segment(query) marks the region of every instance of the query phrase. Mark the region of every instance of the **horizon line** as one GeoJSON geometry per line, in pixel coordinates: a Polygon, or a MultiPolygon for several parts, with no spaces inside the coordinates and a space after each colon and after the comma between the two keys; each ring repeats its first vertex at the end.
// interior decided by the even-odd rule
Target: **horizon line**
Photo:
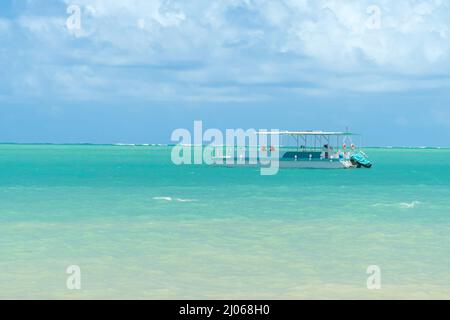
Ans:
{"type": "MultiPolygon", "coordinates": [[[[44,145],[65,146],[106,146],[129,147],[170,147],[179,145],[180,144],[168,143],[91,143],[87,142],[83,143],[64,143],[42,142],[0,142],[0,145],[22,145],[24,146],[29,145],[46,146],[44,145]]],[[[450,149],[450,146],[364,146],[361,148],[372,148],[395,149],[450,149]]],[[[186,147],[196,147],[201,146],[199,145],[186,145],[186,147]]],[[[227,147],[227,145],[222,145],[220,146],[213,146],[216,147],[227,147]]],[[[296,147],[294,146],[282,146],[280,147],[296,147]]],[[[206,146],[211,146],[209,145],[201,145],[203,147],[206,146]]],[[[235,148],[239,146],[234,145],[235,148]]],[[[257,146],[250,146],[253,147],[259,147],[257,146]]]]}

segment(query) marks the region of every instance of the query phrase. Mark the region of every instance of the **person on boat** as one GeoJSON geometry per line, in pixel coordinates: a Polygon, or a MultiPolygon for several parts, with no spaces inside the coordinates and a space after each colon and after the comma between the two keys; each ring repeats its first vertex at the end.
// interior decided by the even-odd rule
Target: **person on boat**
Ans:
{"type": "Polygon", "coordinates": [[[329,159],[330,158],[330,154],[333,152],[333,148],[331,147],[327,144],[326,143],[323,147],[323,152],[324,156],[322,156],[326,159],[329,159]]]}

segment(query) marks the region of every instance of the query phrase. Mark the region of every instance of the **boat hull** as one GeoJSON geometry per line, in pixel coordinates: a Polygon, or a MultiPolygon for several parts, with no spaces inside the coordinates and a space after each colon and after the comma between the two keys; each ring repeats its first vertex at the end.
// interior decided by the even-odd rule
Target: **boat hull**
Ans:
{"type": "MultiPolygon", "coordinates": [[[[282,160],[278,161],[279,168],[288,168],[311,169],[347,169],[356,167],[349,161],[342,161],[335,159],[337,160],[291,160],[282,160]]],[[[226,163],[226,161],[218,161],[213,164],[220,166],[234,167],[239,166],[247,166],[270,167],[266,164],[267,162],[260,163],[262,162],[248,161],[247,159],[244,163],[244,161],[231,163],[226,163]]],[[[273,166],[273,161],[271,165],[273,166]]]]}
{"type": "Polygon", "coordinates": [[[279,167],[282,168],[294,168],[317,169],[345,169],[353,167],[350,163],[347,164],[338,160],[334,161],[325,161],[327,160],[319,161],[311,161],[305,160],[307,161],[280,161],[279,163],[279,167]]]}

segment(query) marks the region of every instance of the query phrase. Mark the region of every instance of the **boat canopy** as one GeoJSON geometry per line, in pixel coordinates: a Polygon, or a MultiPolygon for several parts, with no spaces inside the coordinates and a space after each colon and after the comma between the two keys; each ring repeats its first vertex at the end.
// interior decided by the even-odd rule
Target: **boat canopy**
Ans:
{"type": "Polygon", "coordinates": [[[309,135],[314,136],[350,136],[357,135],[359,134],[348,132],[336,132],[316,131],[277,131],[273,132],[267,131],[259,131],[258,134],[263,135],[300,135],[305,136],[309,135]]]}
{"type": "Polygon", "coordinates": [[[271,137],[275,136],[280,137],[281,141],[280,145],[286,148],[293,147],[298,151],[322,151],[328,148],[330,153],[332,148],[336,151],[340,149],[345,150],[348,148],[354,148],[353,137],[361,135],[346,131],[338,132],[340,131],[322,131],[318,130],[316,131],[312,130],[310,131],[259,131],[258,135],[267,137],[271,137]],[[294,140],[294,144],[291,144],[290,141],[283,141],[284,136],[285,138],[294,140]]]}

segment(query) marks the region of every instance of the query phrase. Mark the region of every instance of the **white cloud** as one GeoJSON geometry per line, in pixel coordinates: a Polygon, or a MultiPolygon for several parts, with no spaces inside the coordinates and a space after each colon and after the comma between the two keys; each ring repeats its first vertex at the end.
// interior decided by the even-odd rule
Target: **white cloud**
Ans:
{"type": "Polygon", "coordinates": [[[367,27],[366,22],[370,18],[365,11],[370,2],[358,1],[321,1],[322,5],[315,11],[317,16],[304,18],[292,28],[293,36],[290,41],[292,49],[299,53],[303,52],[332,69],[366,69],[370,67],[394,69],[399,72],[410,73],[432,71],[441,67],[435,63],[449,63],[449,52],[447,36],[450,18],[448,7],[438,0],[416,6],[414,1],[400,1],[390,2],[384,1],[379,5],[380,11],[380,29],[372,29],[367,27]]]}
{"type": "MultiPolygon", "coordinates": [[[[389,1],[287,0],[275,2],[267,0],[193,1],[134,0],[129,1],[77,0],[81,7],[82,30],[74,34],[65,28],[66,11],[56,16],[42,16],[28,12],[17,21],[27,40],[22,44],[32,50],[23,54],[32,64],[47,65],[41,68],[28,68],[27,72],[15,70],[15,83],[19,92],[22,78],[24,84],[44,81],[47,85],[42,90],[52,88],[61,94],[89,96],[89,92],[98,97],[106,86],[119,94],[147,98],[168,99],[172,98],[199,99],[203,96],[205,100],[228,96],[237,99],[252,97],[256,99],[288,90],[303,94],[337,90],[365,92],[400,91],[449,87],[450,61],[449,35],[450,19],[449,4],[439,0],[418,1],[408,0],[389,1]],[[372,14],[367,9],[373,4],[380,8],[380,28],[372,28],[367,24],[372,14]],[[64,73],[74,72],[74,80],[64,73]]],[[[0,32],[8,23],[0,21],[0,32]]],[[[67,6],[73,1],[63,0],[67,6]]]]}

